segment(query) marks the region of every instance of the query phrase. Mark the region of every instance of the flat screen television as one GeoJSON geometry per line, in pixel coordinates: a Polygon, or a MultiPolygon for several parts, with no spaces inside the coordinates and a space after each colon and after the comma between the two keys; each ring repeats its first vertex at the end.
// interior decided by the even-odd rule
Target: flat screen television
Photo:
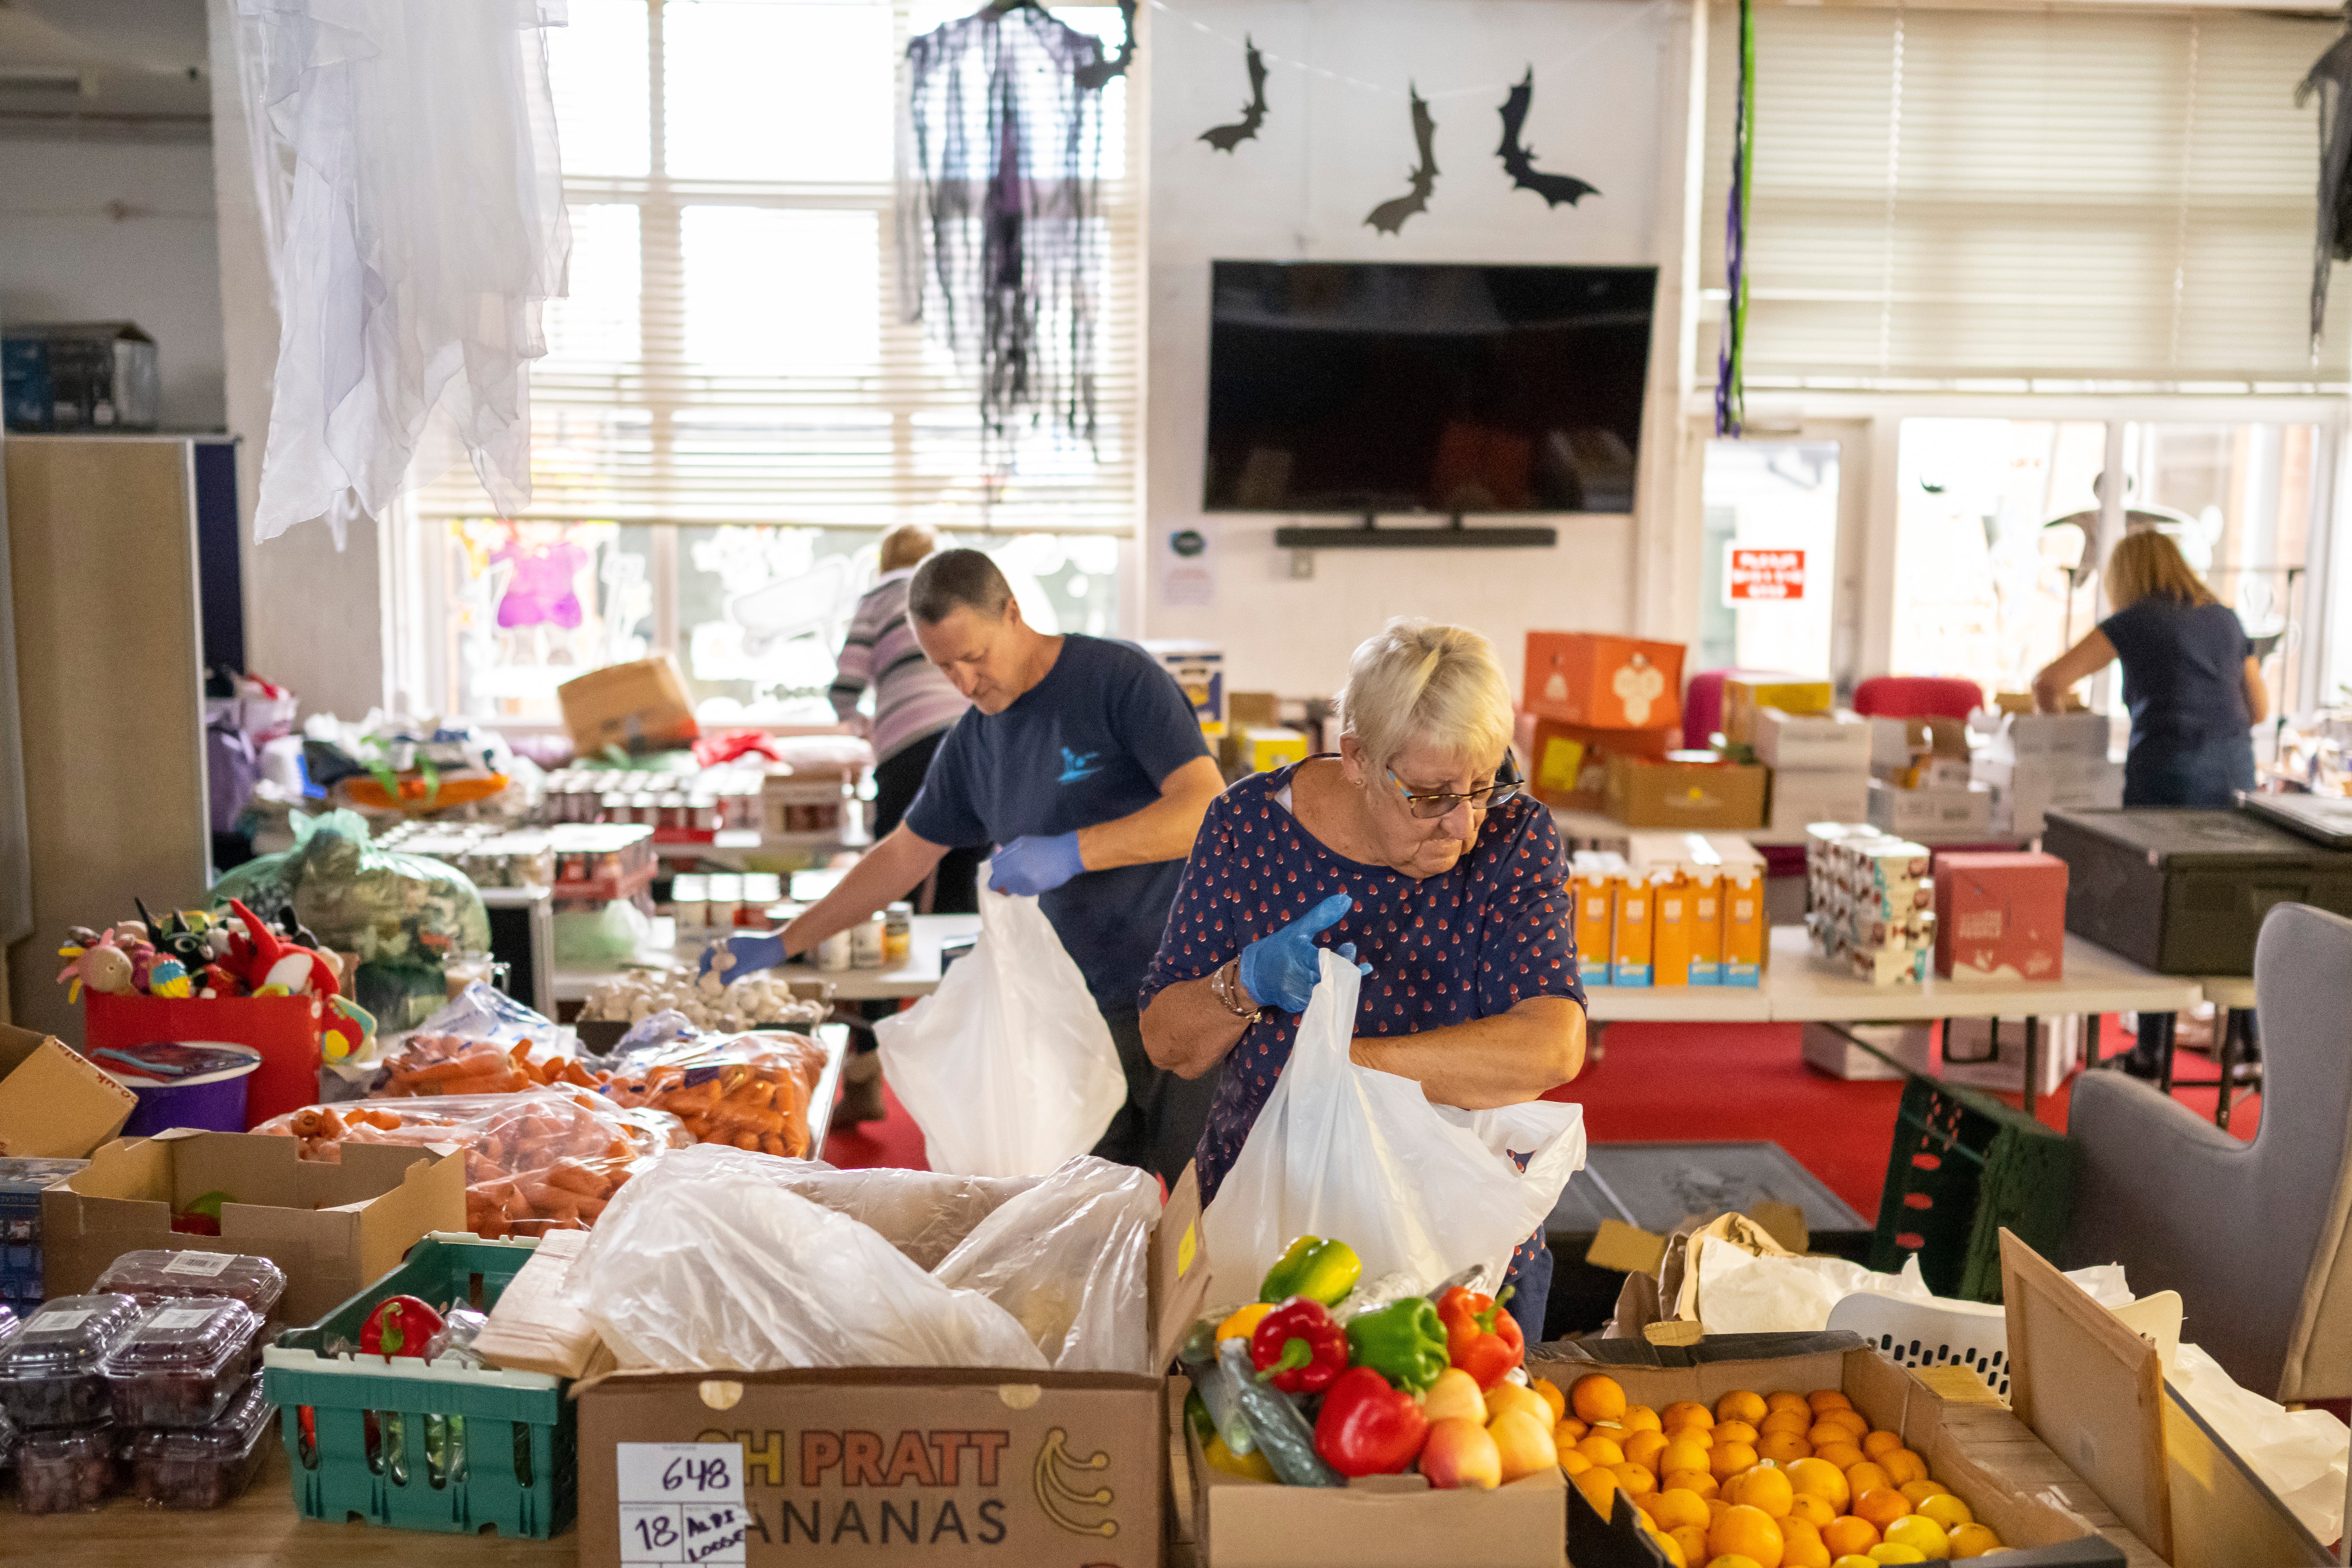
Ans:
{"type": "Polygon", "coordinates": [[[1657,277],[1654,267],[1213,262],[1205,510],[1378,515],[1631,511],[1657,277]]]}

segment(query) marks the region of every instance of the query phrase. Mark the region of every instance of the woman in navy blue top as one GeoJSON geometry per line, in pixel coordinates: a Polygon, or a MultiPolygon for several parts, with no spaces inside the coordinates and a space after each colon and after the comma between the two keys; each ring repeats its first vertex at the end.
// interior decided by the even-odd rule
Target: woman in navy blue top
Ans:
{"type": "MultiPolygon", "coordinates": [[[[1192,853],[1160,950],[1143,986],[1142,1034],[1154,1062],[1190,1079],[1224,1065],[1197,1157],[1204,1201],[1215,1195],[1287,1059],[1316,978],[1318,947],[1332,946],[1364,967],[1351,1060],[1420,1081],[1432,1101],[1473,1110],[1524,1103],[1575,1076],[1582,1064],[1585,1027],[1565,857],[1549,811],[1520,793],[1507,756],[1512,710],[1501,670],[1485,639],[1465,629],[1398,620],[1357,650],[1342,703],[1342,751],[1237,783],[1212,805],[1192,853]]],[[[1510,1309],[1532,1341],[1540,1340],[1552,1267],[1539,1231],[1514,1254],[1510,1309]]]]}
{"type": "Polygon", "coordinates": [[[2169,537],[2151,530],[2127,535],[2108,557],[2105,589],[2116,612],[2035,677],[2034,689],[2042,711],[2055,712],[2067,689],[2116,659],[2122,663],[2124,700],[2132,718],[2125,775],[2124,805],[2230,808],[2233,791],[2253,789],[2256,780],[2250,731],[2267,718],[2267,690],[2241,622],[2198,577],[2169,537]]]}

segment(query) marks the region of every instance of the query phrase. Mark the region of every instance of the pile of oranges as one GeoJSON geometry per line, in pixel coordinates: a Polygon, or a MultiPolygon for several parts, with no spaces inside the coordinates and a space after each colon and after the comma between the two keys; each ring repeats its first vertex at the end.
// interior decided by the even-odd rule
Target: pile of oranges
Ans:
{"type": "Polygon", "coordinates": [[[1639,1521],[1675,1568],[1857,1568],[1979,1557],[2003,1550],[2003,1542],[1940,1483],[1896,1434],[1873,1428],[1836,1390],[1727,1393],[1713,1408],[1685,1401],[1659,1410],[1631,1405],[1615,1379],[1598,1373],[1579,1378],[1568,1394],[1554,1430],[1562,1469],[1604,1519],[1622,1495],[1639,1510],[1639,1521]]]}

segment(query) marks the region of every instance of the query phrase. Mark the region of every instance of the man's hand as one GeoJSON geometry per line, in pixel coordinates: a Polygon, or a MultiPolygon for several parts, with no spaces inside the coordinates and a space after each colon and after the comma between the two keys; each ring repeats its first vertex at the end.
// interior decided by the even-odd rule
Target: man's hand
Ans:
{"type": "Polygon", "coordinates": [[[1052,837],[1022,837],[1001,847],[992,858],[990,883],[992,891],[1030,897],[1058,888],[1086,869],[1080,855],[1076,831],[1052,837]]]}
{"type": "Polygon", "coordinates": [[[739,934],[713,943],[703,952],[699,973],[709,973],[716,967],[722,980],[730,983],[754,972],[782,966],[788,960],[782,931],[739,934]],[[727,956],[724,963],[719,962],[722,952],[727,956]]]}

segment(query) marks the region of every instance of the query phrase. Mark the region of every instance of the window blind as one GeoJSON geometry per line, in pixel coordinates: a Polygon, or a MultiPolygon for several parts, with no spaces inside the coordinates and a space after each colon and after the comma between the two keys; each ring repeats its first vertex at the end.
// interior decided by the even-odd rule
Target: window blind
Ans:
{"type": "MultiPolygon", "coordinates": [[[[1756,160],[1748,237],[1750,386],[1999,387],[2221,391],[2339,389],[2347,383],[2348,284],[2336,288],[2315,363],[2307,328],[2317,170],[2315,109],[2294,104],[2295,85],[2340,30],[2340,22],[2250,13],[2019,12],[1893,6],[1797,8],[1758,5],[1756,160]]],[[[1701,334],[1699,378],[1712,380],[1721,324],[1724,226],[1737,71],[1737,11],[1726,4],[1711,13],[1702,282],[1715,292],[1701,334]]]]}
{"type": "MultiPolygon", "coordinates": [[[[907,39],[971,8],[966,0],[571,0],[571,26],[551,35],[551,66],[573,236],[570,297],[547,308],[548,354],[532,367],[534,500],[522,520],[880,527],[917,521],[962,531],[1132,532],[1137,510],[1140,352],[1140,138],[1125,134],[1126,82],[1107,87],[1100,198],[1102,271],[1096,299],[1097,426],[1091,445],[1041,425],[1005,447],[983,447],[975,369],[898,309],[892,169],[907,39]]],[[[436,519],[496,515],[470,473],[461,468],[419,492],[417,515],[436,519]]],[[[1062,19],[1117,40],[1115,8],[1066,8],[1062,19]]]]}

